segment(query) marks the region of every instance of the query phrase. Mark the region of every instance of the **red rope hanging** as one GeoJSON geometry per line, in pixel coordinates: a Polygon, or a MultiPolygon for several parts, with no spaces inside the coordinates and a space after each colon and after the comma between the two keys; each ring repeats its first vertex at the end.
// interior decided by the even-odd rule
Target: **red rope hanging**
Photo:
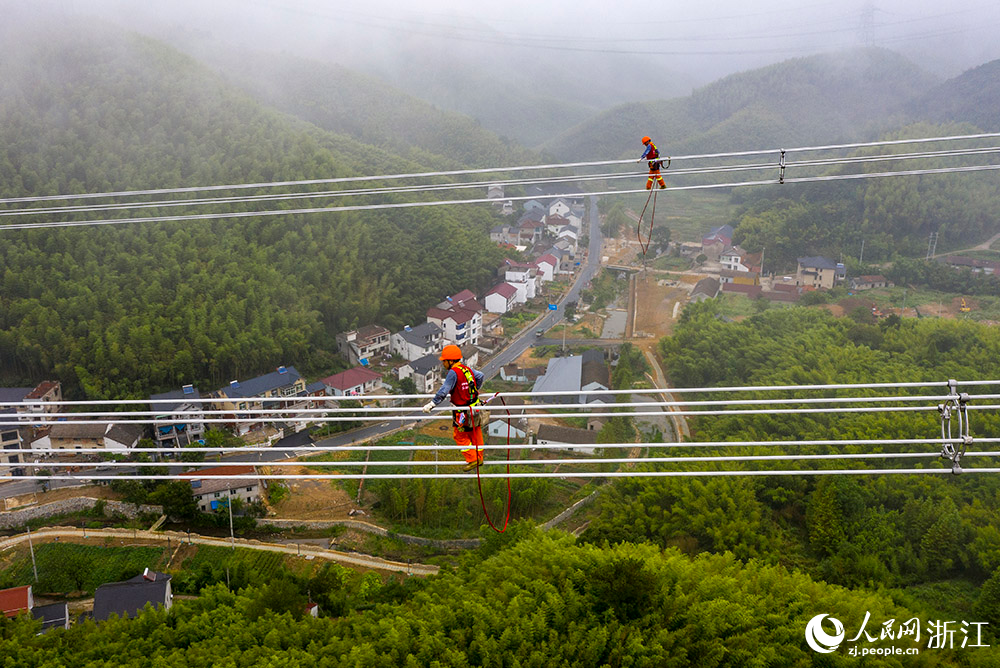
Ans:
{"type": "MultiPolygon", "coordinates": [[[[483,510],[490,527],[495,531],[499,533],[504,533],[508,525],[510,516],[512,495],[511,487],[509,463],[510,453],[510,414],[509,409],[506,412],[508,417],[507,424],[507,479],[507,487],[508,497],[504,522],[502,528],[498,528],[493,522],[486,507],[480,475],[480,466],[476,466],[477,483],[483,510]]],[[[476,451],[477,461],[480,457],[479,446],[476,444],[476,451]]],[[[504,399],[500,397],[501,402],[506,406],[504,399]]],[[[499,393],[495,393],[493,398],[499,397],[499,393]]]]}

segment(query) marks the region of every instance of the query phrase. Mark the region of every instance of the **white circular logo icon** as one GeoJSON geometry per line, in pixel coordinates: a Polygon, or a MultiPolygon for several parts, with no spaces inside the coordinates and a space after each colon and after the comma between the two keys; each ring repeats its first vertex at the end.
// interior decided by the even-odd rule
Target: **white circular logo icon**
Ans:
{"type": "Polygon", "coordinates": [[[837,649],[843,640],[845,635],[844,628],[841,622],[835,618],[829,617],[829,621],[833,624],[834,630],[834,635],[827,634],[822,627],[822,621],[829,616],[827,614],[821,614],[812,618],[808,623],[805,630],[805,638],[807,643],[812,650],[821,653],[832,653],[837,649]]]}

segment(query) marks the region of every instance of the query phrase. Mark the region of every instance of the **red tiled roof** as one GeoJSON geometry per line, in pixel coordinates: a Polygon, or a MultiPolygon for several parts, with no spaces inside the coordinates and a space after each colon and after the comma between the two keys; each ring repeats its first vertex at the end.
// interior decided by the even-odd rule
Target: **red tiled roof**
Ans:
{"type": "Polygon", "coordinates": [[[508,299],[516,295],[517,291],[516,287],[515,287],[509,283],[504,282],[497,285],[487,292],[487,296],[493,294],[499,294],[505,298],[508,299]]]}
{"type": "Polygon", "coordinates": [[[732,292],[743,293],[750,297],[755,298],[760,295],[762,288],[758,285],[751,285],[731,283],[725,283],[722,287],[723,292],[732,292]]]}
{"type": "Polygon", "coordinates": [[[450,318],[458,324],[465,323],[475,318],[476,312],[464,309],[446,310],[433,307],[427,310],[427,317],[442,321],[450,318]]]}
{"type": "Polygon", "coordinates": [[[37,385],[34,389],[25,396],[25,399],[35,399],[40,398],[46,394],[59,384],[57,381],[52,381],[46,380],[37,385]]]}
{"type": "Polygon", "coordinates": [[[356,367],[328,377],[321,380],[322,383],[332,388],[340,390],[346,390],[363,385],[368,382],[381,378],[380,374],[370,370],[360,367],[356,367]]]}
{"type": "Polygon", "coordinates": [[[0,610],[6,617],[13,617],[22,612],[27,612],[30,610],[29,603],[30,585],[0,590],[0,610]]]}
{"type": "Polygon", "coordinates": [[[535,262],[536,265],[543,262],[547,262],[549,264],[554,267],[558,267],[559,263],[557,258],[551,254],[545,254],[537,259],[535,262]]]}
{"type": "Polygon", "coordinates": [[[452,296],[452,302],[458,303],[464,301],[473,300],[477,299],[474,293],[467,289],[465,289],[457,294],[452,296]]]}

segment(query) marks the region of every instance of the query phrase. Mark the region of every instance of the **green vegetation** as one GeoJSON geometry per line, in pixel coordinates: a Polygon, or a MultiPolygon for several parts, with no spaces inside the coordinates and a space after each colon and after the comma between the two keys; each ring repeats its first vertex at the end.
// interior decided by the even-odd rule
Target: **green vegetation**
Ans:
{"type": "Polygon", "coordinates": [[[160,565],[167,549],[163,547],[139,547],[97,546],[54,542],[35,545],[34,550],[39,579],[34,584],[31,560],[26,552],[16,559],[0,573],[0,588],[28,584],[33,584],[36,595],[47,593],[61,594],[80,593],[91,595],[98,586],[104,583],[124,580],[142,573],[145,568],[155,568],[160,565]]]}
{"type": "MultiPolygon", "coordinates": [[[[647,540],[663,546],[675,545],[693,553],[730,551],[741,559],[757,559],[803,570],[825,580],[853,587],[906,586],[959,577],[980,583],[1000,568],[1000,482],[990,476],[802,477],[774,478],[637,479],[616,483],[582,538],[596,543],[647,540]]],[[[677,386],[818,384],[992,378],[1000,374],[1000,331],[974,324],[942,319],[885,321],[871,326],[811,308],[771,309],[735,324],[720,321],[713,301],[688,307],[674,335],[661,341],[660,351],[677,386]]],[[[907,414],[905,418],[885,413],[718,415],[692,421],[695,441],[857,439],[935,437],[941,432],[937,413],[907,414]]],[[[906,467],[913,464],[843,462],[799,463],[786,461],[769,465],[782,468],[906,467]]],[[[982,411],[976,415],[975,437],[984,438],[1000,435],[1000,418],[982,411]]],[[[831,454],[883,451],[877,446],[827,446],[817,451],[831,454]]],[[[788,448],[770,448],[768,454],[797,454],[802,448],[791,444],[788,448]]],[[[718,468],[767,467],[767,463],[728,463],[718,468]]],[[[744,454],[717,446],[698,454],[744,454]]],[[[988,459],[976,459],[976,465],[990,466],[988,459]]],[[[757,396],[739,393],[741,400],[757,396]]],[[[790,396],[809,396],[803,390],[790,396]]]]}
{"type": "MultiPolygon", "coordinates": [[[[802,634],[808,620],[820,610],[842,620],[853,632],[870,612],[869,631],[877,633],[882,623],[894,619],[898,625],[924,611],[897,604],[888,593],[853,592],[812,580],[808,575],[759,562],[743,563],[729,554],[693,557],[647,545],[579,546],[567,535],[542,536],[520,524],[504,537],[493,537],[458,570],[425,580],[383,581],[371,572],[354,585],[345,585],[344,573],[335,566],[309,579],[282,578],[234,593],[221,584],[205,588],[197,600],[176,602],[171,610],[146,610],[139,619],[80,624],[66,631],[35,636],[36,623],[24,618],[0,622],[0,652],[13,666],[33,662],[52,665],[98,665],[112,657],[116,665],[240,665],[357,666],[444,665],[598,666],[602,665],[683,666],[809,665],[816,657],[804,644],[802,634]],[[307,582],[314,599],[321,591],[320,611],[334,619],[302,617],[306,599],[300,587],[307,582]]],[[[921,651],[920,665],[987,667],[991,650],[968,648],[961,651],[921,651]]],[[[872,647],[924,647],[924,637],[918,644],[911,638],[857,644],[872,647]]],[[[829,666],[853,665],[858,661],[839,654],[827,656],[829,666]]],[[[866,658],[865,666],[900,666],[893,658],[866,658]]]]}
{"type": "MultiPolygon", "coordinates": [[[[1000,204],[1000,186],[993,177],[971,174],[943,174],[928,178],[884,178],[852,182],[807,184],[792,191],[781,188],[754,188],[735,195],[744,207],[738,214],[733,241],[753,253],[766,248],[768,266],[775,271],[794,270],[797,258],[804,255],[853,256],[861,254],[861,239],[865,241],[864,258],[869,261],[885,261],[895,254],[912,257],[926,253],[928,234],[939,232],[938,251],[963,246],[992,234],[995,212],[1000,204]]],[[[935,126],[918,124],[884,135],[884,139],[903,139],[917,137],[976,133],[979,129],[968,125],[935,126]]],[[[970,163],[969,159],[942,159],[923,162],[922,167],[947,167],[970,163]]],[[[905,161],[881,162],[869,171],[905,170],[905,161]]],[[[907,149],[880,147],[881,153],[902,153],[907,149]]],[[[871,154],[875,149],[866,149],[860,155],[871,154]]]]}
{"type": "Polygon", "coordinates": [[[174,579],[173,587],[177,593],[190,594],[198,594],[204,587],[217,583],[227,583],[231,590],[236,591],[247,586],[262,586],[280,576],[287,570],[284,565],[285,556],[281,553],[241,548],[232,549],[224,547],[200,545],[194,556],[185,560],[181,565],[182,571],[174,579]]]}
{"type": "MultiPolygon", "coordinates": [[[[0,248],[0,364],[3,379],[14,384],[49,377],[60,379],[69,397],[135,397],[189,383],[206,389],[293,363],[305,374],[339,368],[334,337],[340,331],[377,321],[393,330],[420,317],[435,295],[486,287],[501,256],[486,235],[495,215],[490,208],[434,209],[287,217],[6,232],[0,248]]],[[[0,61],[0,192],[7,196],[110,191],[118,189],[274,181],[383,172],[424,171],[420,165],[264,109],[192,61],[156,43],[109,32],[103,47],[66,35],[0,61]]]]}
{"type": "Polygon", "coordinates": [[[592,279],[590,288],[582,291],[580,297],[581,301],[588,303],[592,312],[598,311],[605,308],[624,292],[627,286],[627,281],[619,279],[618,274],[603,269],[592,279]]]}

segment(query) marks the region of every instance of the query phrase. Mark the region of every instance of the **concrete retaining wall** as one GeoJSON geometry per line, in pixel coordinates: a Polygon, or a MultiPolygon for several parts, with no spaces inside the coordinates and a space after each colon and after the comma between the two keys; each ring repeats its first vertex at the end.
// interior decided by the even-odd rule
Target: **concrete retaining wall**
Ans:
{"type": "MultiPolygon", "coordinates": [[[[30,520],[79,512],[92,509],[99,500],[88,497],[75,497],[68,499],[29,507],[12,511],[0,512],[0,529],[8,529],[23,526],[30,520]]],[[[117,514],[132,519],[146,513],[162,514],[162,506],[139,505],[110,500],[105,500],[105,516],[111,516],[117,514]]]]}

